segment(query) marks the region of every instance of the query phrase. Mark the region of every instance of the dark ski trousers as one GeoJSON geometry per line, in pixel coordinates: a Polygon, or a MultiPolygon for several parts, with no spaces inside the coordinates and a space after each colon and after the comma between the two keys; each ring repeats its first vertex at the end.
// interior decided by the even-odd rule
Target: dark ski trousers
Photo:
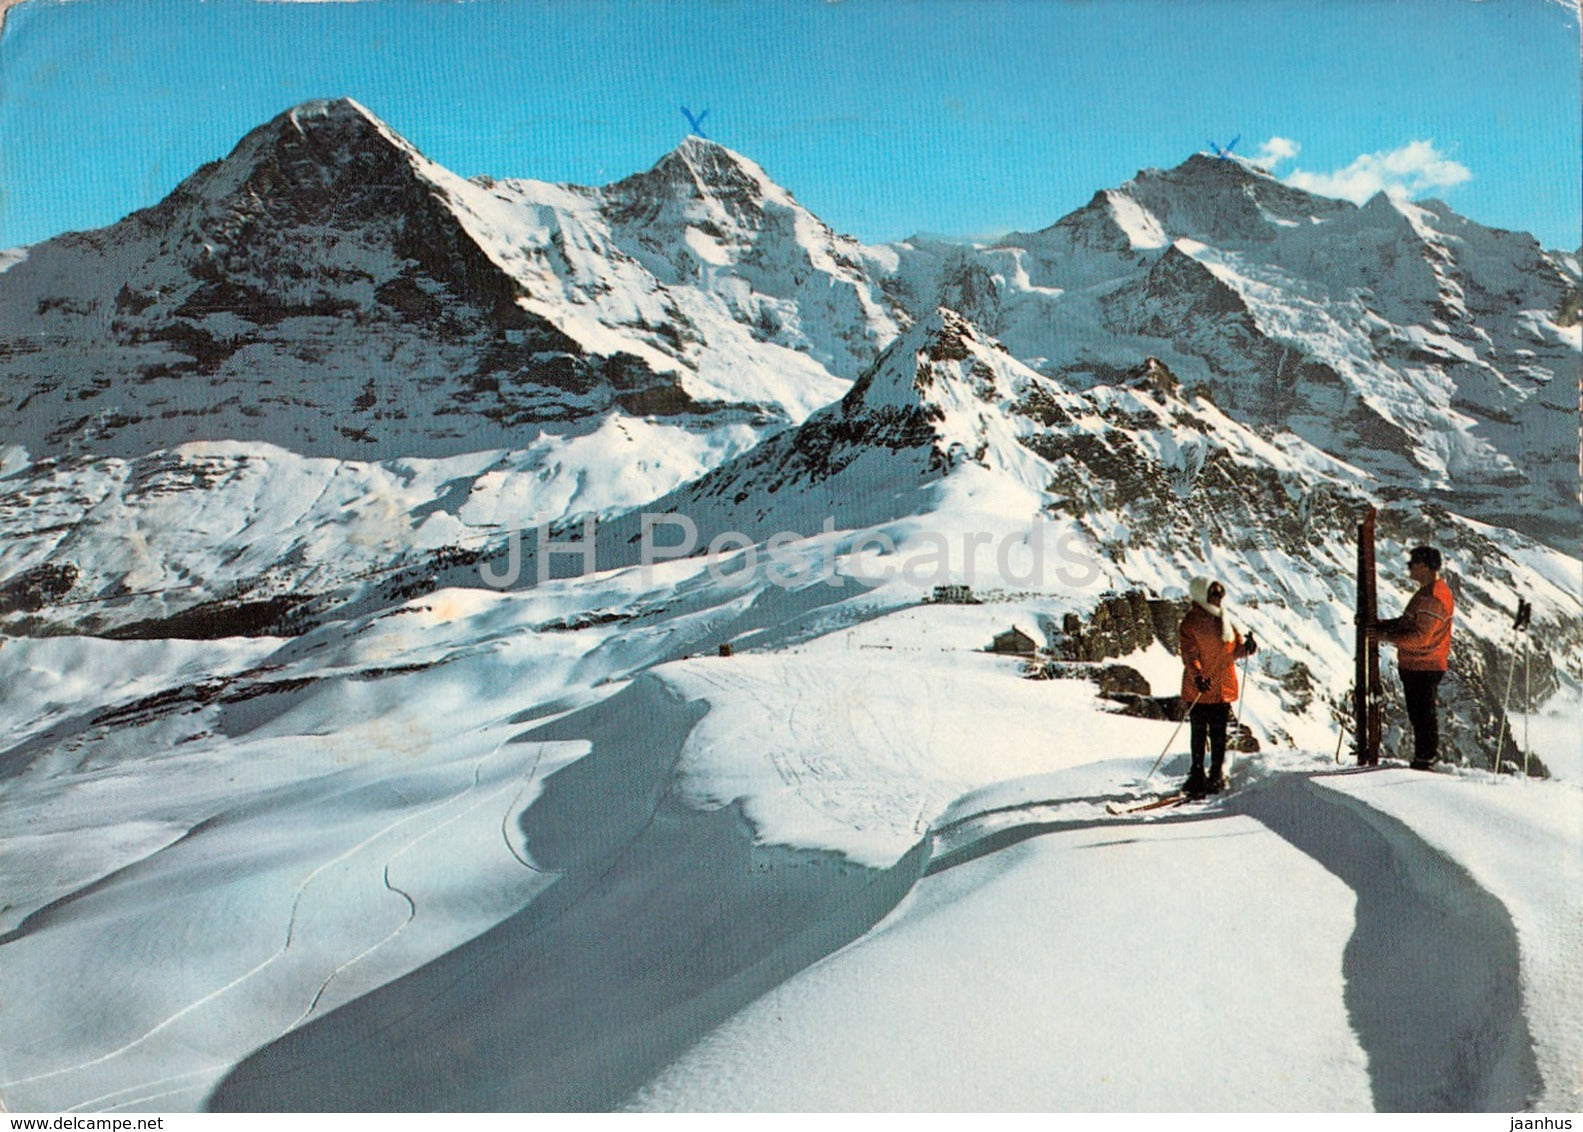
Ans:
{"type": "Polygon", "coordinates": [[[1193,706],[1190,712],[1190,750],[1193,770],[1203,773],[1206,744],[1209,748],[1211,760],[1210,771],[1211,776],[1223,770],[1231,705],[1227,703],[1209,704],[1200,703],[1193,706]]]}
{"type": "Polygon", "coordinates": [[[1423,671],[1400,669],[1407,712],[1414,734],[1414,762],[1430,763],[1438,759],[1437,689],[1444,675],[1444,671],[1423,671]]]}

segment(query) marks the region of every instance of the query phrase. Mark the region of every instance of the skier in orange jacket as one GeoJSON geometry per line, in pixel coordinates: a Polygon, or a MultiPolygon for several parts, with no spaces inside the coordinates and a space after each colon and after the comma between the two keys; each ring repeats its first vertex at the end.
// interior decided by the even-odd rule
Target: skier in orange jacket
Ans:
{"type": "Polygon", "coordinates": [[[1401,617],[1376,622],[1375,628],[1380,638],[1396,647],[1406,706],[1414,737],[1414,754],[1410,765],[1416,769],[1431,769],[1438,758],[1438,727],[1436,691],[1448,667],[1455,599],[1446,583],[1439,576],[1443,557],[1437,548],[1418,545],[1409,554],[1408,574],[1418,587],[1401,617]]]}
{"type": "Polygon", "coordinates": [[[1222,606],[1226,591],[1222,583],[1205,577],[1194,577],[1189,584],[1192,606],[1181,622],[1179,633],[1179,652],[1184,668],[1181,693],[1183,702],[1189,705],[1191,767],[1182,792],[1192,798],[1220,792],[1225,786],[1224,761],[1231,702],[1235,701],[1239,691],[1235,668],[1237,659],[1255,654],[1258,646],[1250,632],[1245,639],[1225,616],[1222,606]],[[1204,764],[1205,747],[1209,748],[1210,762],[1207,777],[1204,764]]]}

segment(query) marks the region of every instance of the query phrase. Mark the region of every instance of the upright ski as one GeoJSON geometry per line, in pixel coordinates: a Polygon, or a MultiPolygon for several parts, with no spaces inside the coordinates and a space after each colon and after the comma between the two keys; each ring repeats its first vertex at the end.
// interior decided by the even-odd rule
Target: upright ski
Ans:
{"type": "Polygon", "coordinates": [[[1381,735],[1381,686],[1378,639],[1374,627],[1377,618],[1375,544],[1376,509],[1370,507],[1358,529],[1356,638],[1354,701],[1357,763],[1366,766],[1378,766],[1381,735]]]}

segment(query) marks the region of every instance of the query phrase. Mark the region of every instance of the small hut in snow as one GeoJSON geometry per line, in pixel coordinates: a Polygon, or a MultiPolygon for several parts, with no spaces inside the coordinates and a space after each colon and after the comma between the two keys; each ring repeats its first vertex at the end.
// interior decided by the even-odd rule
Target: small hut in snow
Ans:
{"type": "Polygon", "coordinates": [[[1037,644],[1034,638],[1015,626],[995,636],[990,647],[989,651],[1000,654],[1031,657],[1036,653],[1037,644]]]}

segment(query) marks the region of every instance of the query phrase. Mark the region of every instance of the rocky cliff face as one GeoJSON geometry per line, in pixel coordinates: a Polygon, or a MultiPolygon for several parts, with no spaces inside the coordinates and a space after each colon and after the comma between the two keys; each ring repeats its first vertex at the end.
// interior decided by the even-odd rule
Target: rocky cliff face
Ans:
{"type": "Polygon", "coordinates": [[[1572,314],[1580,287],[1576,256],[1545,252],[1530,236],[1485,228],[1432,201],[1417,205],[1380,196],[1361,207],[1296,190],[1240,164],[1199,155],[1172,170],[1144,172],[1040,232],[1011,234],[989,248],[947,248],[920,240],[900,246],[897,293],[960,300],[964,313],[996,334],[1014,356],[1073,387],[1108,383],[1152,354],[1241,420],[1298,435],[1323,450],[1367,469],[1384,483],[1566,547],[1575,541],[1575,467],[1556,456],[1575,449],[1573,387],[1582,340],[1572,314]]]}
{"type": "MultiPolygon", "coordinates": [[[[695,554],[729,531],[761,544],[778,533],[815,536],[826,522],[831,555],[857,545],[863,532],[885,534],[897,563],[973,532],[1020,538],[1035,511],[1052,532],[1079,533],[1096,566],[1087,584],[1062,594],[1051,647],[1068,661],[1097,662],[1160,645],[1173,652],[1182,592],[1193,574],[1215,573],[1236,597],[1236,621],[1265,642],[1266,687],[1286,711],[1338,724],[1346,715],[1356,522],[1377,495],[1371,476],[1288,433],[1271,439],[1222,410],[1204,388],[1189,388],[1159,359],[1149,358],[1111,383],[1075,391],[1032,371],[957,312],[941,308],[919,321],[836,403],[643,509],[686,518],[696,526],[695,554]]],[[[1431,504],[1384,501],[1380,549],[1382,609],[1407,602],[1406,582],[1397,566],[1415,541],[1443,547],[1465,612],[1459,624],[1459,679],[1446,693],[1448,747],[1472,760],[1492,746],[1500,718],[1503,668],[1495,660],[1503,614],[1517,592],[1545,592],[1554,657],[1534,684],[1545,695],[1583,660],[1583,618],[1550,567],[1535,574],[1522,560],[1564,562],[1513,534],[1508,548],[1486,528],[1431,504]]],[[[629,515],[601,528],[602,568],[636,563],[639,521],[629,515]]],[[[1048,572],[1033,587],[1054,585],[1048,572]]]]}
{"type": "Polygon", "coordinates": [[[648,172],[601,191],[513,182],[467,182],[432,164],[358,104],[344,100],[301,105],[248,134],[229,156],[194,173],[162,203],[97,232],[70,234],[27,249],[0,274],[0,355],[9,378],[1,395],[20,415],[10,438],[40,456],[76,450],[131,456],[190,440],[261,440],[304,454],[384,458],[520,446],[541,426],[621,410],[710,427],[725,419],[769,422],[799,418],[836,395],[897,331],[845,244],[743,158],[694,138],[648,172]]]}

